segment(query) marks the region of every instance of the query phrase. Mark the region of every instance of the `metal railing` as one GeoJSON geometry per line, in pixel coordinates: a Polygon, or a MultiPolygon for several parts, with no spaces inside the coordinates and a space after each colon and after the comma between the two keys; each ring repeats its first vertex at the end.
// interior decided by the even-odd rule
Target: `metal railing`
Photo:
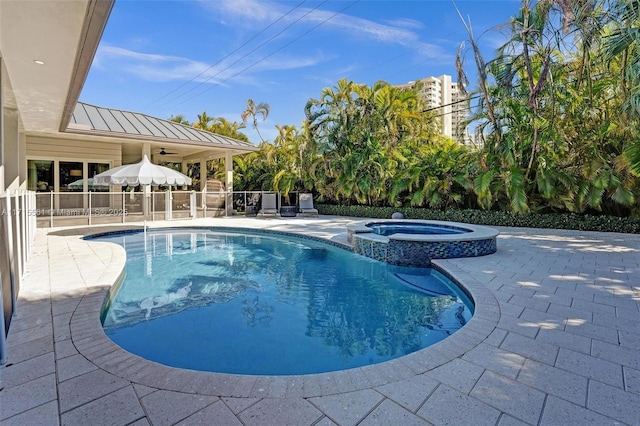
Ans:
{"type": "Polygon", "coordinates": [[[169,191],[135,192],[78,192],[74,191],[60,192],[35,192],[35,204],[28,214],[36,218],[38,227],[52,227],[82,225],[93,225],[115,223],[126,223],[180,219],[188,219],[240,215],[254,216],[261,208],[262,194],[277,193],[278,209],[284,208],[295,214],[298,210],[298,192],[290,192],[287,196],[275,191],[169,191]]]}

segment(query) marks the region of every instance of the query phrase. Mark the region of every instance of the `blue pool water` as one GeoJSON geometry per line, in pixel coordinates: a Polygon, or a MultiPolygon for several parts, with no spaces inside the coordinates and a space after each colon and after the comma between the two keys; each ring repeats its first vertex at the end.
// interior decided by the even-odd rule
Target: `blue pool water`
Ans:
{"type": "Polygon", "coordinates": [[[366,226],[372,229],[373,233],[386,236],[399,233],[408,234],[423,234],[427,235],[442,234],[461,234],[471,232],[471,230],[450,226],[442,226],[435,224],[428,224],[417,222],[377,222],[375,223],[368,223],[366,226]]]}
{"type": "Polygon", "coordinates": [[[394,267],[319,241],[269,233],[196,229],[173,229],[143,233],[109,234],[94,239],[122,244],[127,252],[126,277],[103,315],[103,327],[108,336],[127,351],[169,366],[216,372],[258,375],[288,375],[327,372],[382,362],[416,351],[444,339],[464,325],[473,315],[473,305],[459,288],[434,269],[394,267]]]}

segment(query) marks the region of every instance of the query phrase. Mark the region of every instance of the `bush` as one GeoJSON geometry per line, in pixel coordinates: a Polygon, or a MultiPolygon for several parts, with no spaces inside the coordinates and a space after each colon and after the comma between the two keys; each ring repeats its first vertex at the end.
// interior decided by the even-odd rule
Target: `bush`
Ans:
{"type": "Polygon", "coordinates": [[[499,211],[471,210],[449,210],[445,211],[420,208],[402,207],[343,206],[323,204],[316,204],[319,214],[341,216],[376,218],[390,218],[394,212],[400,212],[408,219],[440,220],[483,225],[518,227],[562,229],[640,234],[640,220],[610,216],[602,216],[567,214],[539,214],[533,213],[518,215],[509,212],[499,211]]]}

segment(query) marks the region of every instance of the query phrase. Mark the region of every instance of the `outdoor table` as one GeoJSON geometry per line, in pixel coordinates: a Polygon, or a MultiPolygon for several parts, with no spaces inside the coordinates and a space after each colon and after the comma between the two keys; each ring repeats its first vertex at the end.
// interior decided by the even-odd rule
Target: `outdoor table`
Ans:
{"type": "Polygon", "coordinates": [[[281,217],[296,217],[297,213],[297,206],[281,206],[280,209],[280,213],[281,217]]]}

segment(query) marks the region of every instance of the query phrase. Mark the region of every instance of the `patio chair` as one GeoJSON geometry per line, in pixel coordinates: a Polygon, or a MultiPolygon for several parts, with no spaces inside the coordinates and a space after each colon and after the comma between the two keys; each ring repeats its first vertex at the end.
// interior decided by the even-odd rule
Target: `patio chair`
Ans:
{"type": "Polygon", "coordinates": [[[262,195],[262,207],[259,213],[263,216],[266,214],[268,215],[272,215],[276,216],[278,214],[276,194],[274,193],[267,193],[262,195]]]}
{"type": "Polygon", "coordinates": [[[307,216],[308,215],[316,217],[318,216],[318,210],[314,208],[313,202],[313,198],[312,194],[308,193],[303,193],[299,195],[299,204],[300,210],[303,216],[307,216]]]}

